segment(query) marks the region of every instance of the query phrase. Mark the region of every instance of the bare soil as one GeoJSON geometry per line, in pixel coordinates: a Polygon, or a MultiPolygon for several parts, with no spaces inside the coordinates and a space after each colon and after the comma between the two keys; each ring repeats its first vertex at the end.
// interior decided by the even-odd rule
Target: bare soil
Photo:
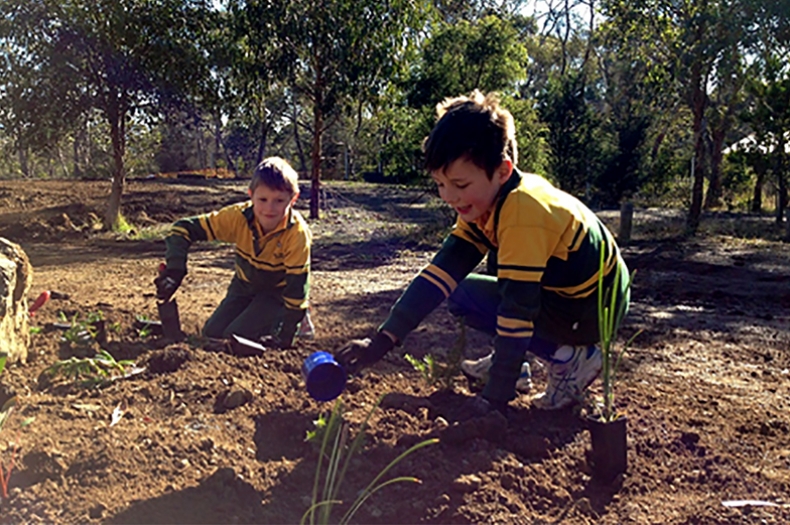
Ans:
{"type": "MultiPolygon", "coordinates": [[[[240,357],[211,350],[195,335],[223,296],[231,274],[232,250],[228,245],[202,244],[191,252],[188,277],[176,295],[188,340],[174,345],[133,328],[137,317],[157,318],[153,282],[165,245],[155,233],[177,218],[214,209],[245,198],[243,183],[232,181],[130,181],[124,199],[124,213],[138,231],[122,235],[102,233],[93,228],[109,194],[108,182],[0,181],[0,235],[22,245],[35,267],[31,303],[42,289],[60,292],[36,313],[29,361],[10,366],[0,379],[4,394],[17,393],[21,405],[0,435],[0,457],[5,468],[15,458],[8,497],[0,502],[0,523],[298,523],[310,502],[319,448],[304,439],[314,420],[333,405],[314,401],[306,394],[299,367],[312,351],[334,349],[348,339],[370,335],[409,280],[436,250],[449,217],[429,194],[387,186],[341,184],[326,186],[324,219],[311,222],[315,235],[311,303],[317,338],[288,351],[267,350],[262,356],[240,357]],[[62,340],[64,332],[50,325],[62,320],[61,312],[69,319],[102,312],[107,330],[105,348],[117,359],[133,359],[146,371],[100,389],[39,378],[46,367],[83,350],[62,340]],[[23,429],[18,424],[30,416],[36,419],[23,429]],[[113,410],[123,416],[113,424],[113,410]]],[[[637,210],[633,242],[623,249],[628,265],[637,270],[632,309],[621,336],[644,330],[622,360],[616,402],[628,418],[628,473],[608,485],[592,480],[586,456],[590,438],[577,409],[548,413],[531,408],[526,394],[513,402],[508,418],[471,416],[460,407],[473,393],[460,375],[450,389],[428,386],[401,356],[445,355],[457,337],[457,325],[442,306],[379,366],[351,382],[341,398],[353,435],[380,395],[383,403],[372,415],[362,451],[355,458],[340,493],[342,510],[384,465],[413,444],[432,436],[441,442],[410,455],[390,473],[417,476],[423,483],[391,485],[372,497],[353,520],[364,523],[789,523],[790,507],[753,505],[731,508],[722,503],[733,499],[790,504],[790,268],[790,246],[779,242],[770,218],[728,215],[706,217],[701,235],[689,240],[679,236],[683,215],[663,210],[637,210]]],[[[488,338],[469,333],[467,356],[479,356],[491,350],[488,338]]],[[[616,232],[616,214],[601,213],[616,232]]],[[[536,388],[543,388],[545,372],[536,371],[536,388]]]]}

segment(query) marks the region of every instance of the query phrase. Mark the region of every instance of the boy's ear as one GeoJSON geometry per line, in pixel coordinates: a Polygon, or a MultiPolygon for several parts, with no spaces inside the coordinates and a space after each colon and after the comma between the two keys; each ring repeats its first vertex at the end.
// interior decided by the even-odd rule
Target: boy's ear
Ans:
{"type": "Polygon", "coordinates": [[[512,161],[506,158],[496,169],[495,175],[500,183],[506,182],[510,177],[514,169],[512,161]]]}
{"type": "Polygon", "coordinates": [[[293,206],[297,200],[300,194],[298,191],[297,191],[292,198],[290,202],[290,205],[293,206]]]}
{"type": "Polygon", "coordinates": [[[253,193],[252,189],[248,188],[247,192],[249,197],[252,198],[253,193]]]}

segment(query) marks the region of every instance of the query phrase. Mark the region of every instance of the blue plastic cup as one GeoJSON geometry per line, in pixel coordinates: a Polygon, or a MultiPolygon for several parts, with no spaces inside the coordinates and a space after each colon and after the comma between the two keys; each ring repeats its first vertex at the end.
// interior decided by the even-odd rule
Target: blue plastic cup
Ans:
{"type": "Polygon", "coordinates": [[[304,362],[302,368],[302,374],[306,384],[307,391],[312,398],[318,401],[330,401],[338,397],[345,387],[346,381],[346,374],[342,367],[335,361],[333,355],[327,352],[319,351],[310,355],[304,362]]]}

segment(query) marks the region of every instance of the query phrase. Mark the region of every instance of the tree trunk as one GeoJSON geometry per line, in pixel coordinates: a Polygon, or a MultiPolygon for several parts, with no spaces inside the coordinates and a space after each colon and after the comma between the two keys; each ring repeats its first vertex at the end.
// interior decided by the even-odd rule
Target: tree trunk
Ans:
{"type": "Polygon", "coordinates": [[[111,193],[106,213],[104,219],[104,225],[105,229],[113,229],[118,223],[121,210],[121,202],[125,181],[124,161],[125,145],[125,111],[115,107],[110,107],[107,112],[107,116],[110,127],[114,166],[111,193]]]}
{"type": "Polygon", "coordinates": [[[694,159],[692,166],[693,176],[692,197],[687,222],[687,229],[690,234],[695,234],[699,226],[703,200],[704,174],[703,164],[704,158],[703,138],[704,124],[704,114],[706,103],[706,98],[700,65],[696,63],[692,70],[692,83],[691,104],[693,115],[694,159]]]}
{"type": "Polygon", "coordinates": [[[756,172],[756,178],[751,205],[751,212],[756,213],[762,213],[762,196],[763,188],[766,172],[764,169],[759,169],[759,168],[755,170],[756,172]]]}
{"type": "Polygon", "coordinates": [[[256,166],[261,163],[264,158],[266,154],[267,144],[268,126],[265,120],[261,124],[260,135],[257,154],[257,159],[256,166]]]}
{"type": "Polygon", "coordinates": [[[712,134],[711,165],[710,182],[705,198],[704,209],[710,209],[722,207],[721,192],[722,194],[721,181],[721,166],[723,158],[723,146],[726,133],[726,129],[721,128],[715,130],[712,134]]]}
{"type": "Polygon", "coordinates": [[[784,217],[784,213],[787,206],[787,184],[786,177],[783,170],[783,162],[785,143],[783,139],[782,133],[779,133],[779,141],[775,151],[775,172],[778,179],[778,202],[776,214],[776,218],[777,224],[782,224],[784,217]]]}
{"type": "Polygon", "coordinates": [[[304,173],[306,170],[306,161],[301,139],[299,134],[298,111],[298,107],[294,100],[293,107],[293,116],[294,138],[298,156],[300,164],[299,171],[300,173],[304,173]]]}
{"type": "Polygon", "coordinates": [[[630,242],[633,222],[633,214],[634,208],[633,203],[626,201],[621,204],[620,215],[620,225],[618,239],[618,243],[622,246],[630,242]]]}
{"type": "Polygon", "coordinates": [[[312,152],[310,205],[310,219],[320,219],[320,180],[322,136],[323,119],[320,95],[317,95],[317,99],[314,105],[314,122],[312,152]]]}

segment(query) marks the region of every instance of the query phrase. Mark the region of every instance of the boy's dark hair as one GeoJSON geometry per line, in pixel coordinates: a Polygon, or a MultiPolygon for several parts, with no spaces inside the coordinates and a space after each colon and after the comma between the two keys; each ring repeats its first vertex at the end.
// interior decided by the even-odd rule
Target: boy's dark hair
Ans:
{"type": "Polygon", "coordinates": [[[437,122],[423,144],[423,150],[425,154],[425,168],[430,172],[447,169],[449,165],[459,158],[466,157],[485,172],[490,180],[495,170],[505,159],[509,159],[515,166],[517,162],[517,147],[513,117],[508,110],[500,106],[497,94],[493,93],[484,96],[479,90],[474,90],[470,95],[446,99],[436,106],[437,122]]]}
{"type": "Polygon", "coordinates": [[[298,181],[298,175],[286,160],[279,157],[267,157],[256,167],[249,185],[250,190],[254,192],[257,187],[262,184],[272,189],[289,193],[293,196],[299,192],[298,181]]]}

